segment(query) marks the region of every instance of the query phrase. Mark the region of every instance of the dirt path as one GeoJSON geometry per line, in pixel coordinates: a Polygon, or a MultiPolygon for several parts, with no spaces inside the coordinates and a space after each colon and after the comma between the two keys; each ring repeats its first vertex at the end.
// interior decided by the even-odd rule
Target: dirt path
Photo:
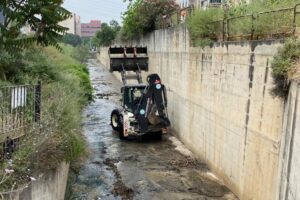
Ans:
{"type": "Polygon", "coordinates": [[[155,141],[150,138],[143,139],[136,139],[128,141],[120,141],[118,137],[117,133],[113,132],[109,124],[111,111],[117,106],[120,98],[119,93],[121,85],[106,69],[94,60],[90,60],[89,66],[92,83],[94,87],[95,101],[88,106],[85,111],[84,133],[87,139],[91,152],[89,157],[80,170],[75,182],[72,186],[72,195],[71,199],[86,199],[90,200],[97,199],[131,199],[144,200],[157,199],[184,200],[193,199],[206,200],[237,199],[227,188],[220,184],[216,178],[208,169],[206,165],[196,160],[191,152],[190,152],[173,136],[164,136],[163,141],[155,141]]]}

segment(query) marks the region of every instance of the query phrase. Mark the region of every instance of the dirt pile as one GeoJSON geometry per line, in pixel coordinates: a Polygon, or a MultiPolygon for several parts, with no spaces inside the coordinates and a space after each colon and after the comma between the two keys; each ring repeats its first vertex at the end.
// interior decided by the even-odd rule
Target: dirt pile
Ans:
{"type": "Polygon", "coordinates": [[[185,157],[180,159],[176,159],[170,160],[168,162],[169,165],[173,167],[177,167],[182,168],[182,167],[189,168],[202,168],[206,165],[202,163],[201,163],[194,158],[187,156],[185,157]]]}
{"type": "Polygon", "coordinates": [[[134,191],[130,188],[129,188],[120,180],[117,181],[117,182],[113,184],[113,188],[112,191],[111,191],[114,196],[121,196],[122,198],[122,200],[129,200],[133,199],[134,193],[134,191]]]}

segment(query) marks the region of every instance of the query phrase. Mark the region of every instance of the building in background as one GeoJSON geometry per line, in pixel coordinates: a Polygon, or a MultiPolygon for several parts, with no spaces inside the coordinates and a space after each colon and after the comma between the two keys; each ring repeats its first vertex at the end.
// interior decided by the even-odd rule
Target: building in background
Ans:
{"type": "Polygon", "coordinates": [[[92,20],[88,23],[82,23],[81,26],[81,36],[84,37],[93,37],[97,31],[101,29],[101,21],[99,20],[92,20]]]}
{"type": "Polygon", "coordinates": [[[199,8],[204,9],[208,7],[216,7],[221,6],[224,1],[225,0],[190,0],[190,4],[194,6],[194,8],[198,8],[199,10],[199,8]]]}
{"type": "MultiPolygon", "coordinates": [[[[81,36],[81,27],[80,16],[74,13],[72,13],[71,17],[66,20],[59,23],[60,25],[68,28],[69,30],[66,32],[68,33],[81,36]]],[[[34,33],[34,30],[28,25],[25,26],[21,28],[21,32],[25,34],[30,34],[34,33]]],[[[0,24],[4,24],[4,17],[2,11],[0,11],[0,24]]]]}
{"type": "Polygon", "coordinates": [[[72,16],[68,19],[62,22],[60,22],[60,25],[68,28],[69,30],[66,32],[68,33],[81,36],[81,27],[80,16],[74,13],[72,13],[72,16]]]}

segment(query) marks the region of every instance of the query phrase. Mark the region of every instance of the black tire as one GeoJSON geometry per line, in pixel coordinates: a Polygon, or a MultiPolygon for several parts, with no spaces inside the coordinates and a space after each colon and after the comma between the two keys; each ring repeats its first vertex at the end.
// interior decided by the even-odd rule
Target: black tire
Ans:
{"type": "Polygon", "coordinates": [[[119,137],[121,140],[125,139],[123,131],[123,117],[118,110],[113,110],[111,114],[111,125],[113,130],[118,132],[119,133],[119,137]]]}
{"type": "Polygon", "coordinates": [[[111,114],[111,126],[113,130],[118,131],[120,130],[120,114],[118,110],[113,110],[111,114]]]}
{"type": "Polygon", "coordinates": [[[154,139],[158,140],[162,140],[163,133],[161,132],[163,131],[157,131],[159,132],[155,132],[153,136],[154,138],[154,139]]]}
{"type": "Polygon", "coordinates": [[[120,124],[120,128],[118,132],[119,132],[119,138],[122,140],[128,139],[124,136],[123,121],[123,115],[119,115],[120,124]]]}

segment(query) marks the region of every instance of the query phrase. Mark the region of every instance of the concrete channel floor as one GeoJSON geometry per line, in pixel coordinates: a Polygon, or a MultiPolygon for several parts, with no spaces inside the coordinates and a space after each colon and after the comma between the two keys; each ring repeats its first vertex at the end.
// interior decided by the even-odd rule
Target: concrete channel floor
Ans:
{"type": "Polygon", "coordinates": [[[85,109],[83,126],[86,139],[90,150],[90,154],[86,161],[79,171],[75,182],[71,187],[72,192],[71,199],[86,200],[97,200],[103,199],[111,200],[115,199],[160,200],[189,200],[193,199],[198,200],[233,200],[237,199],[209,170],[205,164],[200,161],[195,159],[192,153],[175,137],[171,135],[164,136],[162,141],[154,140],[150,138],[138,138],[126,141],[120,141],[117,133],[113,132],[110,126],[110,114],[112,110],[120,105],[120,93],[121,83],[100,64],[95,60],[89,60],[89,66],[90,76],[94,90],[95,100],[85,109]]]}

